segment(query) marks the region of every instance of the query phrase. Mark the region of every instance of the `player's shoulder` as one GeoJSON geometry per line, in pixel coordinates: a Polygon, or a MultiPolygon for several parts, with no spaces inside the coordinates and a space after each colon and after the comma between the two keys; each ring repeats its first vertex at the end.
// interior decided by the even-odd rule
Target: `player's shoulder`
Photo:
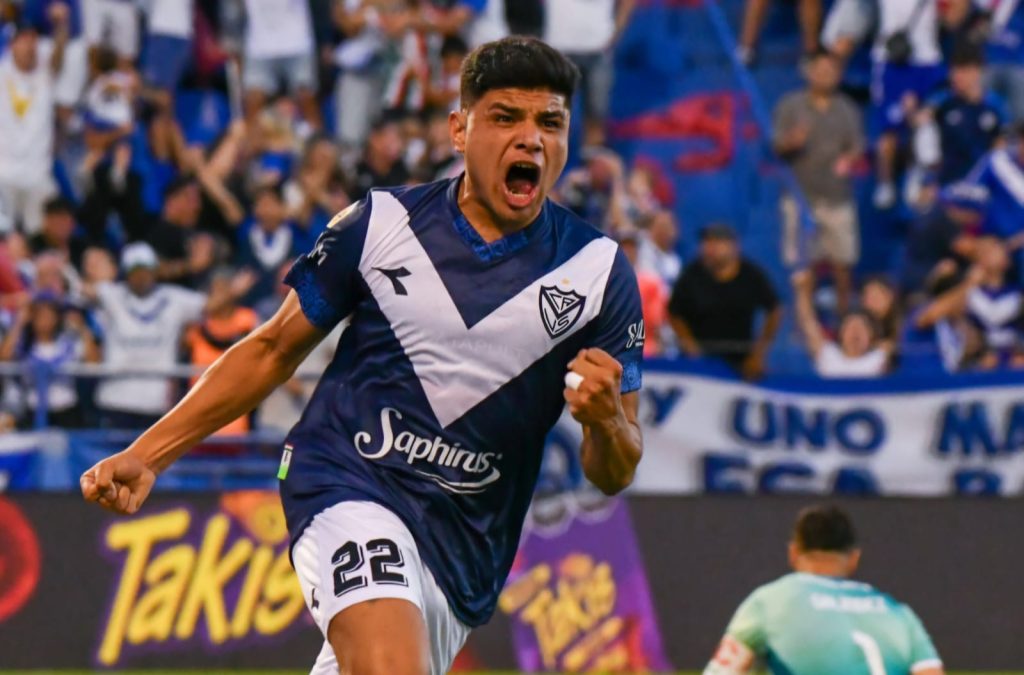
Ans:
{"type": "Polygon", "coordinates": [[[554,201],[549,199],[545,206],[550,223],[559,246],[571,250],[578,250],[597,240],[604,246],[618,249],[618,244],[612,238],[568,208],[554,201]]]}
{"type": "Polygon", "coordinates": [[[396,203],[402,207],[406,213],[411,216],[419,210],[447,200],[449,192],[457,184],[458,178],[449,178],[421,184],[376,188],[372,189],[366,198],[371,207],[376,207],[379,211],[386,203],[396,203]]]}

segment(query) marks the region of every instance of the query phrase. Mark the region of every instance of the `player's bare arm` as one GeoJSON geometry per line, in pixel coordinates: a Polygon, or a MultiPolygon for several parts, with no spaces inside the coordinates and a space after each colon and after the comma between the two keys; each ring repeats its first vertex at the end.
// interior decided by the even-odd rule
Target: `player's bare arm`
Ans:
{"type": "Polygon", "coordinates": [[[324,336],[323,332],[311,324],[302,312],[295,294],[291,292],[275,316],[229,350],[209,368],[181,402],[125,450],[101,461],[82,475],[80,481],[83,497],[120,513],[133,514],[143,505],[158,475],[198,442],[240,416],[252,410],[277,387],[290,378],[298,366],[324,336]]]}
{"type": "Polygon", "coordinates": [[[581,350],[569,365],[570,370],[583,378],[576,389],[567,387],[564,393],[571,415],[583,425],[584,438],[581,449],[582,466],[586,477],[606,495],[616,494],[631,484],[642,453],[642,435],[637,418],[638,406],[638,392],[620,394],[623,366],[605,351],[595,348],[581,350]]]}

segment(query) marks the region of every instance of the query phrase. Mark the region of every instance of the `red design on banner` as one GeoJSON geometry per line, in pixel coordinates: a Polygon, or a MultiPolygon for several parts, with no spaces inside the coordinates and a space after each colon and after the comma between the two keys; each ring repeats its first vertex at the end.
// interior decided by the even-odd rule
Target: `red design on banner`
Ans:
{"type": "Polygon", "coordinates": [[[4,621],[18,612],[32,596],[39,581],[41,564],[41,558],[38,540],[32,526],[17,506],[7,499],[0,498],[0,622],[4,621]]]}
{"type": "Polygon", "coordinates": [[[674,167],[680,172],[712,171],[727,167],[731,162],[734,154],[738,104],[734,93],[714,93],[687,97],[672,104],[667,109],[642,115],[620,122],[614,122],[609,125],[610,136],[617,139],[680,140],[693,140],[702,141],[711,148],[683,152],[675,158],[674,167]]]}

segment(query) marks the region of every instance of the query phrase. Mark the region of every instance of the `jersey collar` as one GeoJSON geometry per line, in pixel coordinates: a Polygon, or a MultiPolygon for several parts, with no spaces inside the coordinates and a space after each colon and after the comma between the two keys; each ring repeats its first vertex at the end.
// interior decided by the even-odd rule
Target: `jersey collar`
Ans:
{"type": "Polygon", "coordinates": [[[549,219],[549,204],[546,198],[537,218],[525,228],[489,243],[483,240],[462,212],[458,205],[458,192],[464,174],[452,179],[447,190],[447,200],[452,216],[452,222],[457,234],[473,251],[482,262],[491,262],[513,254],[524,248],[533,239],[546,230],[549,219]]]}

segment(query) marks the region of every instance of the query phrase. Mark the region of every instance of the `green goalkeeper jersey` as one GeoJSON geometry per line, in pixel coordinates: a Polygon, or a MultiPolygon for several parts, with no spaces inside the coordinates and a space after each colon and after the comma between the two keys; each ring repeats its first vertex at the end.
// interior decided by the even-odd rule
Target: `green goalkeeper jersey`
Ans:
{"type": "Polygon", "coordinates": [[[727,635],[747,647],[756,654],[773,675],[902,675],[931,666],[941,665],[936,649],[920,620],[910,608],[865,583],[801,573],[792,573],[757,589],[742,603],[728,626],[727,635]]]}

